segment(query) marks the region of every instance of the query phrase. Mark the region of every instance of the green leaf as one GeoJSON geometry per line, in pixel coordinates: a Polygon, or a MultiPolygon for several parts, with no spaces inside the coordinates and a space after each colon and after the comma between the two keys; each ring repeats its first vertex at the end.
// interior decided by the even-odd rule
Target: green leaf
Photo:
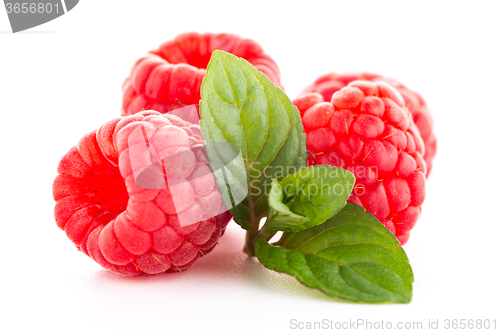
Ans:
{"type": "MultiPolygon", "coordinates": [[[[255,69],[249,62],[224,51],[214,51],[202,83],[200,107],[200,125],[206,144],[208,157],[212,163],[218,164],[224,172],[216,173],[217,182],[221,191],[224,202],[233,215],[235,221],[247,230],[258,227],[259,220],[266,215],[268,207],[267,193],[269,192],[272,178],[282,179],[288,174],[305,167],[307,155],[305,145],[305,135],[298,111],[281,89],[277,87],[263,74],[255,69]],[[237,147],[239,157],[231,163],[220,156],[217,148],[219,143],[229,143],[237,147]]],[[[218,169],[212,165],[212,170],[218,169]]]]}
{"type": "Polygon", "coordinates": [[[275,245],[268,244],[264,238],[259,238],[255,245],[255,252],[260,262],[267,268],[291,275],[307,286],[318,289],[330,296],[356,301],[377,303],[387,301],[398,303],[407,303],[411,301],[412,293],[413,273],[407,257],[395,236],[389,231],[372,215],[356,204],[348,203],[343,210],[322,224],[299,232],[285,233],[275,245]]]}
{"type": "Polygon", "coordinates": [[[276,231],[280,230],[290,232],[303,230],[322,223],[336,214],[346,205],[346,201],[351,194],[355,181],[354,175],[347,170],[326,165],[308,167],[286,177],[280,182],[273,180],[269,198],[268,229],[276,231]]]}

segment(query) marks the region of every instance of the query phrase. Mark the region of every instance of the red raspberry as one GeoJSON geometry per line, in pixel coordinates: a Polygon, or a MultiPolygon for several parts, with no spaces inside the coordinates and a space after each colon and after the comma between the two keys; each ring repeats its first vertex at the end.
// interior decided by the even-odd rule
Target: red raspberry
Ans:
{"type": "Polygon", "coordinates": [[[350,170],[356,177],[356,183],[349,201],[360,205],[376,217],[392,232],[396,235],[403,245],[408,240],[410,231],[418,219],[425,196],[425,180],[426,164],[422,156],[423,144],[419,131],[413,121],[400,93],[386,82],[353,81],[345,87],[334,93],[330,102],[324,102],[323,96],[318,93],[307,93],[297,98],[294,102],[300,112],[307,137],[306,145],[309,151],[308,165],[328,164],[350,170]]]}
{"type": "Polygon", "coordinates": [[[199,103],[201,83],[213,50],[223,50],[245,59],[262,72],[275,84],[280,86],[280,72],[277,65],[263,50],[255,41],[230,34],[214,34],[210,33],[200,34],[192,32],[179,35],[173,40],[163,43],[158,50],[151,51],[135,63],[128,78],[124,81],[123,88],[122,115],[130,115],[145,109],[153,109],[163,113],[188,105],[199,103]]]}
{"type": "Polygon", "coordinates": [[[320,77],[305,89],[302,93],[317,92],[321,94],[325,101],[330,101],[334,93],[344,87],[351,82],[356,80],[381,81],[389,83],[399,91],[405,100],[405,104],[411,112],[414,121],[419,130],[425,146],[424,159],[427,165],[427,171],[426,176],[428,176],[432,167],[432,162],[436,152],[437,145],[436,138],[433,131],[433,121],[425,102],[421,96],[416,92],[409,89],[399,82],[393,79],[374,74],[366,73],[343,73],[345,74],[330,73],[320,77]]]}
{"type": "Polygon", "coordinates": [[[53,194],[55,201],[55,221],[77,247],[103,267],[124,275],[135,275],[140,273],[155,274],[167,271],[181,271],[190,268],[199,257],[210,252],[224,232],[231,215],[227,212],[217,215],[224,207],[214,178],[207,166],[199,126],[188,123],[173,115],[162,115],[155,111],[145,111],[135,115],[118,118],[106,123],[96,131],[87,134],[63,157],[58,166],[58,175],[53,184],[53,194]],[[158,154],[159,163],[148,163],[150,154],[158,154]],[[144,135],[150,140],[145,142],[144,135]]]}

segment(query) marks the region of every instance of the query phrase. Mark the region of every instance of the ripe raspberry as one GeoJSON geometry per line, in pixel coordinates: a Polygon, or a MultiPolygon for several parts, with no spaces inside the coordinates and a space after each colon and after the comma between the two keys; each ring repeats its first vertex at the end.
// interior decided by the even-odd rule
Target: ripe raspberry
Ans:
{"type": "Polygon", "coordinates": [[[425,196],[425,180],[426,164],[422,156],[423,144],[419,131],[413,121],[400,93],[385,82],[353,81],[345,87],[334,93],[330,102],[324,102],[323,96],[318,93],[307,93],[298,98],[294,102],[300,112],[307,137],[306,145],[309,150],[308,166],[326,164],[347,169],[356,176],[356,183],[349,201],[362,206],[376,217],[392,232],[396,235],[403,245],[408,240],[410,231],[418,219],[425,196]]]}
{"type": "Polygon", "coordinates": [[[414,121],[419,130],[425,146],[424,159],[427,165],[427,171],[426,176],[428,177],[432,168],[432,162],[436,152],[437,145],[436,138],[433,131],[433,121],[425,102],[421,96],[416,92],[409,89],[399,82],[393,79],[374,74],[366,73],[343,73],[345,74],[330,73],[320,77],[305,89],[302,93],[317,92],[321,94],[325,101],[330,101],[333,94],[351,82],[356,80],[381,81],[389,83],[399,91],[405,100],[405,104],[411,112],[414,121]]]}
{"type": "Polygon", "coordinates": [[[122,275],[151,274],[180,271],[190,268],[199,257],[210,252],[224,232],[231,215],[227,212],[217,215],[224,207],[214,178],[207,165],[199,126],[191,124],[173,115],[163,115],[155,111],[145,111],[131,116],[118,118],[105,124],[97,130],[86,135],[63,157],[58,166],[58,175],[53,184],[53,194],[55,201],[55,221],[77,247],[103,267],[122,275]],[[147,163],[149,154],[157,154],[161,163],[147,163]],[[187,225],[181,222],[201,222],[187,225]],[[144,135],[150,140],[145,142],[144,135]]]}
{"type": "Polygon", "coordinates": [[[201,84],[208,63],[214,50],[223,50],[245,59],[262,72],[275,84],[280,86],[280,72],[277,65],[263,50],[255,41],[230,34],[211,34],[185,33],[177,36],[174,40],[163,43],[158,50],[151,51],[135,63],[128,78],[124,81],[123,88],[122,115],[130,115],[145,109],[153,109],[162,113],[166,113],[186,105],[199,104],[201,84]]]}

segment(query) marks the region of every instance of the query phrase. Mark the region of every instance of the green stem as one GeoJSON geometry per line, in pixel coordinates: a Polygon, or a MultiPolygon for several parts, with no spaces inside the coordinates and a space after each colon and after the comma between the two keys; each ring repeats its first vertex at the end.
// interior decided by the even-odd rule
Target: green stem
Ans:
{"type": "Polygon", "coordinates": [[[258,228],[252,228],[252,229],[247,231],[246,233],[246,237],[245,244],[243,251],[250,256],[254,256],[254,249],[252,245],[252,241],[258,231],[258,228]]]}
{"type": "Polygon", "coordinates": [[[268,240],[272,238],[277,232],[269,229],[270,222],[279,214],[276,214],[269,218],[266,222],[262,228],[258,231],[258,226],[246,232],[246,241],[244,249],[244,252],[251,256],[255,256],[254,247],[255,249],[255,243],[258,239],[262,237],[268,240]]]}

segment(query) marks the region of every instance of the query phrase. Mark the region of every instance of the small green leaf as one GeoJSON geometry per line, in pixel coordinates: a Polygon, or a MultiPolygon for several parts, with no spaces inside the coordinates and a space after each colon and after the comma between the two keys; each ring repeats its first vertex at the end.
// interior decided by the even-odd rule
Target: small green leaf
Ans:
{"type": "Polygon", "coordinates": [[[206,144],[208,156],[211,162],[217,162],[223,166],[223,172],[216,173],[217,183],[221,189],[223,201],[233,214],[234,220],[247,230],[258,227],[259,220],[266,215],[268,207],[267,195],[271,186],[271,181],[274,177],[280,180],[290,173],[305,167],[307,155],[305,145],[305,135],[298,110],[280,88],[276,87],[267,77],[245,60],[223,51],[214,51],[202,83],[200,107],[200,125],[206,144]],[[217,147],[219,143],[230,143],[238,148],[239,157],[232,164],[220,156],[217,147]]]}
{"type": "Polygon", "coordinates": [[[280,182],[273,180],[269,196],[268,229],[276,231],[280,230],[290,232],[303,230],[322,223],[339,212],[345,206],[346,202],[352,191],[355,181],[354,175],[347,170],[326,165],[308,167],[286,177],[280,182]]]}
{"type": "Polygon", "coordinates": [[[299,232],[285,233],[276,245],[269,245],[264,238],[259,238],[255,245],[255,252],[260,262],[267,268],[294,276],[301,282],[307,286],[318,289],[330,296],[356,301],[377,303],[387,301],[398,303],[407,303],[411,301],[412,293],[413,273],[407,257],[395,236],[389,231],[372,215],[356,204],[348,203],[344,209],[324,223],[299,232]]]}
{"type": "MultiPolygon", "coordinates": [[[[269,204],[268,221],[270,222],[269,227],[274,230],[284,230],[279,228],[281,223],[289,223],[297,226],[301,226],[310,221],[308,217],[300,215],[293,213],[287,205],[283,203],[283,199],[284,199],[282,186],[280,184],[277,179],[272,179],[272,185],[271,190],[268,198],[269,204]]],[[[285,230],[287,231],[292,231],[294,230],[285,230]]]]}

